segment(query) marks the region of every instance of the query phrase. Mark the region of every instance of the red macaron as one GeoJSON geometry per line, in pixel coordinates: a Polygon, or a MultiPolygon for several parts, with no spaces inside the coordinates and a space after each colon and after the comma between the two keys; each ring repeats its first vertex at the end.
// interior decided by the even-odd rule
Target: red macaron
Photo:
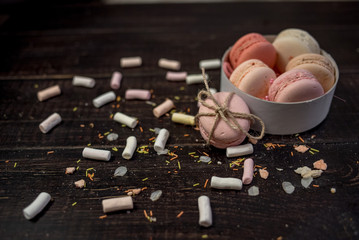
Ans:
{"type": "Polygon", "coordinates": [[[271,68],[273,68],[276,62],[277,53],[274,47],[265,37],[260,34],[256,33],[248,33],[240,38],[233,46],[229,53],[229,59],[231,64],[234,69],[244,61],[252,59],[256,59],[260,60],[264,63],[271,68]]]}

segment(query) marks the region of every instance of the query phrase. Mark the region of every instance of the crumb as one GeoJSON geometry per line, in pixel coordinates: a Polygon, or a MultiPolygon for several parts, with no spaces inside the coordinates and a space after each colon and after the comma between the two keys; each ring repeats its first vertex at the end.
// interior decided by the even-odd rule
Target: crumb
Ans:
{"type": "Polygon", "coordinates": [[[253,144],[254,144],[254,145],[258,143],[258,140],[257,139],[249,138],[248,141],[253,144]]]}
{"type": "Polygon", "coordinates": [[[311,168],[310,168],[306,166],[302,167],[300,167],[294,170],[294,172],[303,176],[305,174],[311,171],[311,168]]]}
{"type": "Polygon", "coordinates": [[[67,167],[65,173],[66,174],[73,174],[75,171],[76,170],[75,167],[67,167]]]}
{"type": "Polygon", "coordinates": [[[295,150],[301,153],[304,153],[310,149],[306,146],[304,145],[295,145],[294,148],[295,150]]]}
{"type": "Polygon", "coordinates": [[[259,169],[259,173],[261,178],[266,179],[268,178],[269,172],[267,170],[263,169],[259,169]]]}
{"type": "Polygon", "coordinates": [[[323,171],[321,170],[311,170],[310,172],[310,176],[314,178],[320,177],[323,171]]]}
{"type": "Polygon", "coordinates": [[[327,164],[323,161],[325,160],[321,159],[313,163],[313,167],[320,170],[326,170],[327,168],[327,164]]]}
{"type": "Polygon", "coordinates": [[[331,188],[330,191],[332,194],[336,193],[336,189],[335,188],[331,188]]]}
{"type": "Polygon", "coordinates": [[[138,194],[143,190],[140,188],[136,189],[133,189],[132,192],[137,195],[138,194]]]}
{"type": "Polygon", "coordinates": [[[294,173],[300,174],[302,178],[308,178],[313,177],[311,178],[316,178],[320,176],[321,176],[321,175],[323,171],[321,170],[313,170],[310,168],[306,166],[302,167],[300,167],[293,171],[296,172],[294,173]]]}
{"type": "Polygon", "coordinates": [[[128,193],[126,194],[130,196],[134,195],[137,195],[143,190],[140,188],[136,189],[131,189],[127,190],[128,193]]]}
{"type": "Polygon", "coordinates": [[[85,184],[86,186],[85,180],[81,179],[82,180],[77,181],[74,183],[76,187],[77,188],[81,188],[85,187],[85,184]]]}

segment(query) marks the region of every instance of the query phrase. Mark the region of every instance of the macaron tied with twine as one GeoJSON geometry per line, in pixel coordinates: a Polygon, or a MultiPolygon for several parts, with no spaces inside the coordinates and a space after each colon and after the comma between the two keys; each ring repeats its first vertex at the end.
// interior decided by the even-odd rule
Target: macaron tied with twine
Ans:
{"type": "Polygon", "coordinates": [[[204,69],[202,69],[203,76],[206,89],[202,90],[198,93],[198,100],[200,104],[199,113],[195,116],[202,136],[207,143],[212,145],[215,147],[223,149],[232,146],[240,145],[246,137],[259,140],[264,136],[264,129],[265,129],[263,121],[258,117],[250,113],[249,109],[244,100],[233,92],[218,92],[214,94],[210,93],[208,83],[204,73],[204,69]],[[261,124],[262,128],[261,132],[259,136],[255,136],[248,133],[251,123],[255,122],[257,121],[261,124]]]}

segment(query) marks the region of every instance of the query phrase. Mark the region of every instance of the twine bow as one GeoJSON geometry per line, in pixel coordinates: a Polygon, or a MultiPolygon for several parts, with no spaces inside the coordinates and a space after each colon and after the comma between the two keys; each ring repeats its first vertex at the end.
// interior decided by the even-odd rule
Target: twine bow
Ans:
{"type": "Polygon", "coordinates": [[[200,117],[205,116],[211,116],[215,117],[214,123],[212,127],[208,137],[207,144],[209,144],[215,129],[217,125],[219,120],[221,119],[227,123],[232,129],[237,130],[245,134],[247,137],[258,140],[263,138],[265,129],[264,123],[258,116],[251,114],[237,112],[233,112],[228,108],[228,104],[232,97],[235,93],[233,92],[229,93],[224,102],[221,106],[213,96],[209,89],[208,81],[207,81],[204,68],[202,68],[202,74],[206,90],[201,90],[198,94],[198,101],[203,105],[208,108],[213,110],[215,112],[209,113],[198,113],[195,117],[197,124],[200,117]],[[246,119],[251,121],[251,123],[258,121],[262,127],[260,135],[258,136],[251,135],[248,131],[244,130],[242,126],[237,122],[236,118],[246,119]],[[207,97],[213,101],[214,105],[210,105],[204,101],[207,97]]]}

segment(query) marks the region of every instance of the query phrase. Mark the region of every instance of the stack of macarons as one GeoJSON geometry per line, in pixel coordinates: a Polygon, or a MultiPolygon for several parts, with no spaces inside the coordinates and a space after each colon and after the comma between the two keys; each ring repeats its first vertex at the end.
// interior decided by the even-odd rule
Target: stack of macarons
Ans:
{"type": "Polygon", "coordinates": [[[272,43],[268,41],[265,37],[257,33],[250,33],[243,36],[234,44],[224,62],[222,67],[224,72],[231,82],[238,88],[244,92],[258,98],[276,102],[299,102],[313,99],[321,96],[331,89],[335,82],[335,68],[332,63],[328,58],[321,54],[321,50],[317,41],[306,31],[299,29],[290,28],[282,31],[275,37],[272,43]]]}

